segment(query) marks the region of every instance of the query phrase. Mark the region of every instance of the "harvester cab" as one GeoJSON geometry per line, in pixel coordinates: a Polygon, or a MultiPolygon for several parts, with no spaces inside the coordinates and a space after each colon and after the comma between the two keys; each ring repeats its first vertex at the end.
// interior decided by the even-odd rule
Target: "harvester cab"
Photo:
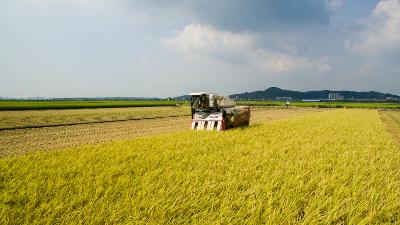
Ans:
{"type": "Polygon", "coordinates": [[[236,106],[236,103],[232,100],[226,97],[219,96],[215,94],[211,93],[206,93],[202,92],[200,93],[191,93],[191,107],[192,121],[191,128],[194,130],[206,130],[210,131],[215,130],[220,131],[235,127],[248,126],[250,119],[250,107],[246,106],[236,106]]]}

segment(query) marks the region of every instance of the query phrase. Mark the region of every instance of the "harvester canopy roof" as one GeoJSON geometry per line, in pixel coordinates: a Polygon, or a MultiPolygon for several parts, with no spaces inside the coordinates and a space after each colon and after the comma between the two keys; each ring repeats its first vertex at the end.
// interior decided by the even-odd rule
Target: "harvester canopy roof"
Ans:
{"type": "Polygon", "coordinates": [[[208,95],[217,95],[215,93],[203,92],[200,92],[196,93],[191,93],[188,95],[193,96],[208,95]]]}

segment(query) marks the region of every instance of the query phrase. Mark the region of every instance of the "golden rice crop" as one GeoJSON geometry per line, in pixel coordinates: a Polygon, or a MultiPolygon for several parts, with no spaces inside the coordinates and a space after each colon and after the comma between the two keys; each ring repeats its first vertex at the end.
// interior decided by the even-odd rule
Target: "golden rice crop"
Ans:
{"type": "Polygon", "coordinates": [[[251,223],[286,224],[375,224],[400,222],[400,150],[380,119],[377,111],[343,109],[309,114],[225,132],[205,132],[185,131],[177,133],[95,145],[90,145],[53,152],[30,154],[17,157],[4,158],[0,160],[0,222],[4,224],[39,223],[56,224],[94,223],[183,224],[193,223],[202,224],[216,223],[233,224],[251,223]]]}

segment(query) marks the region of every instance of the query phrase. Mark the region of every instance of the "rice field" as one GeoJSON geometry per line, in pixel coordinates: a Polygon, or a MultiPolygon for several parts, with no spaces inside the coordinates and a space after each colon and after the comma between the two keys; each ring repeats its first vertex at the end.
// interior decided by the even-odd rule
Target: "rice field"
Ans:
{"type": "Polygon", "coordinates": [[[261,121],[247,128],[220,132],[183,131],[91,145],[78,146],[58,151],[39,152],[0,159],[0,224],[82,224],[244,224],[400,224],[400,148],[377,110],[339,109],[305,114],[276,120],[261,121]]]}
{"type": "MultiPolygon", "coordinates": [[[[23,128],[25,129],[0,130],[0,157],[24,154],[28,152],[53,150],[85,144],[93,144],[116,140],[125,140],[143,136],[167,133],[185,130],[189,130],[191,121],[190,110],[188,107],[169,107],[161,108],[129,108],[107,109],[92,109],[36,111],[0,112],[0,127],[13,128],[23,128]],[[54,125],[64,125],[66,126],[61,126],[51,127],[54,125]],[[67,125],[72,123],[76,125],[67,125]]],[[[251,123],[255,124],[270,120],[278,119],[305,114],[305,113],[316,112],[316,110],[296,109],[282,109],[256,108],[252,113],[251,123]]]]}
{"type": "Polygon", "coordinates": [[[123,108],[110,108],[88,109],[77,109],[55,110],[35,110],[13,111],[0,111],[0,130],[3,130],[19,128],[26,128],[43,127],[65,125],[87,124],[92,123],[108,122],[123,121],[144,119],[159,118],[183,116],[190,116],[190,107],[184,106],[175,107],[177,106],[170,107],[145,107],[123,108]]]}
{"type": "Polygon", "coordinates": [[[382,120],[386,122],[388,128],[392,133],[395,139],[400,143],[400,111],[380,111],[380,113],[382,120]]]}

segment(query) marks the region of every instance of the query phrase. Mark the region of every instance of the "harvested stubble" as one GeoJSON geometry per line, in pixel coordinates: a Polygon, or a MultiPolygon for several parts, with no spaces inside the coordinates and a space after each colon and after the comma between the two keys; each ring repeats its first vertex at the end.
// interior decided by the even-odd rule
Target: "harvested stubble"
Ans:
{"type": "Polygon", "coordinates": [[[73,148],[62,151],[32,154],[0,160],[0,177],[2,184],[0,199],[1,209],[0,222],[18,224],[24,223],[73,224],[77,223],[168,224],[243,224],[379,224],[400,222],[400,150],[380,119],[377,111],[367,110],[334,110],[295,117],[225,132],[203,132],[185,131],[173,134],[140,138],[133,140],[73,148]]]}
{"type": "MultiPolygon", "coordinates": [[[[124,140],[131,139],[136,137],[185,130],[189,129],[191,120],[190,116],[181,116],[174,118],[164,118],[103,123],[74,125],[70,126],[21,129],[0,131],[0,157],[23,154],[29,152],[40,150],[49,150],[75,146],[85,144],[92,144],[116,140],[124,140]]],[[[251,123],[253,124],[265,121],[299,115],[311,112],[313,110],[295,110],[259,109],[252,112],[251,123]]],[[[146,116],[150,117],[160,114],[156,111],[154,112],[147,112],[146,116]]],[[[62,116],[66,120],[72,120],[67,115],[60,112],[62,116]]],[[[115,108],[111,112],[116,113],[115,108]]],[[[124,113],[126,109],[121,109],[124,113]]],[[[16,118],[14,121],[18,121],[16,118]]]]}
{"type": "Polygon", "coordinates": [[[55,110],[36,110],[14,111],[0,111],[0,129],[41,127],[48,126],[63,125],[80,124],[102,122],[131,120],[147,118],[168,117],[190,115],[190,108],[186,106],[182,106],[178,107],[147,107],[125,108],[110,108],[88,109],[77,109],[55,110]]]}

